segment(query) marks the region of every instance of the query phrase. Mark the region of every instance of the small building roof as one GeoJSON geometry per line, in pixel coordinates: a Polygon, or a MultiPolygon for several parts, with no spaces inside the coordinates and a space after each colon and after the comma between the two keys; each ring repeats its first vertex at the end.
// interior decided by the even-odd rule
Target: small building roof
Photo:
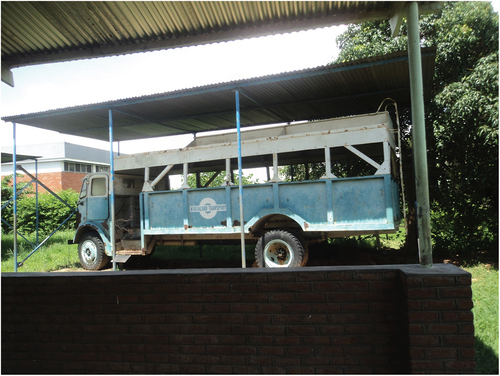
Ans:
{"type": "MultiPolygon", "coordinates": [[[[62,133],[108,141],[109,137],[108,122],[108,110],[113,109],[114,141],[120,141],[235,128],[235,90],[240,90],[241,126],[246,126],[321,119],[375,112],[384,99],[389,97],[395,100],[400,108],[410,107],[410,85],[407,50],[396,53],[363,59],[356,61],[242,80],[234,81],[151,95],[21,115],[2,117],[4,121],[15,122],[62,133]]],[[[434,74],[435,48],[422,49],[422,67],[425,99],[429,99],[434,74]]]]}
{"type": "MultiPolygon", "coordinates": [[[[1,152],[1,163],[12,163],[13,161],[13,153],[1,152]]],[[[19,162],[25,160],[33,160],[38,159],[41,157],[39,156],[25,155],[17,154],[16,152],[16,161],[19,162]]]]}
{"type": "MultiPolygon", "coordinates": [[[[40,162],[47,161],[61,160],[85,162],[86,163],[109,164],[110,156],[110,152],[108,151],[92,147],[65,142],[61,142],[45,143],[30,145],[18,145],[16,148],[18,158],[18,162],[20,161],[19,156],[31,153],[39,155],[38,157],[26,158],[21,160],[37,158],[40,162]]],[[[6,154],[12,155],[12,147],[2,147],[6,154]]],[[[1,162],[4,163],[3,157],[1,162]]],[[[12,160],[6,162],[12,162],[12,160]]]]}

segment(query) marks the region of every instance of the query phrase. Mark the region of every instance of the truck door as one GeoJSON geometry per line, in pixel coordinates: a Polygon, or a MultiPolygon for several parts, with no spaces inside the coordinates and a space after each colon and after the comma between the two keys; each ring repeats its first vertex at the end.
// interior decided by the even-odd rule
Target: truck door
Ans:
{"type": "Polygon", "coordinates": [[[108,219],[109,215],[108,192],[108,176],[106,175],[91,176],[88,184],[87,207],[87,217],[86,215],[88,221],[102,221],[108,219]]]}

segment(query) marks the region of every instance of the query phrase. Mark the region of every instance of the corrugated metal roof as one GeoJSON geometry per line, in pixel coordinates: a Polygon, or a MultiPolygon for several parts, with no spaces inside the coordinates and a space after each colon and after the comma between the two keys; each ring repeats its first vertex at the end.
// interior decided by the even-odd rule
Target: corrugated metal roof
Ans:
{"type": "Polygon", "coordinates": [[[2,65],[9,69],[18,66],[122,54],[253,37],[376,19],[387,19],[393,16],[400,2],[382,1],[84,1],[2,1],[1,34],[2,65]]]}
{"type": "MultiPolygon", "coordinates": [[[[249,79],[210,85],[146,96],[22,115],[3,117],[5,121],[15,122],[68,134],[104,140],[108,140],[108,110],[113,109],[114,140],[119,141],[231,128],[235,128],[235,89],[241,92],[241,126],[320,119],[374,112],[385,98],[392,97],[398,104],[399,108],[410,107],[410,86],[407,51],[396,53],[351,62],[249,79]]],[[[435,49],[423,49],[422,62],[425,95],[428,99],[432,84],[435,55],[435,49]]]]}

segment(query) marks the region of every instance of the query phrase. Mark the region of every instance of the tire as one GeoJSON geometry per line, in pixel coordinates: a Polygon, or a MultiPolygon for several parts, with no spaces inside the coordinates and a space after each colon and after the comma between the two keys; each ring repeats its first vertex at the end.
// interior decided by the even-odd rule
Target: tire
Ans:
{"type": "Polygon", "coordinates": [[[105,247],[103,242],[99,235],[95,232],[89,232],[83,236],[79,243],[78,249],[79,253],[79,258],[82,265],[86,270],[99,270],[104,268],[110,259],[105,253],[105,247]]]}
{"type": "Polygon", "coordinates": [[[259,267],[279,268],[294,267],[298,267],[303,266],[305,253],[303,245],[297,237],[288,231],[282,230],[274,230],[266,233],[261,237],[257,243],[255,250],[255,255],[258,268],[259,267]]]}

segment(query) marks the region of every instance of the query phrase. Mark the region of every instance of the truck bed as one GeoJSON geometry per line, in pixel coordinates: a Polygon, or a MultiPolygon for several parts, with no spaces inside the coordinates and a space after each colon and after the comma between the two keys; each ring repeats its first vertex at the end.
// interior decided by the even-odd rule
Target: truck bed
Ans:
{"type": "MultiPolygon", "coordinates": [[[[369,232],[392,232],[397,230],[400,218],[398,196],[398,185],[389,174],[365,177],[282,183],[247,185],[243,187],[244,217],[244,230],[250,239],[257,229],[260,219],[268,220],[274,216],[280,218],[288,218],[303,230],[305,238],[309,234],[316,237],[323,233],[326,237],[351,235],[369,232]]],[[[224,239],[233,234],[237,237],[241,231],[239,208],[238,187],[229,186],[217,188],[193,189],[157,192],[141,192],[141,203],[143,235],[164,235],[165,240],[172,236],[178,239],[212,239],[224,234],[224,239]]]]}

